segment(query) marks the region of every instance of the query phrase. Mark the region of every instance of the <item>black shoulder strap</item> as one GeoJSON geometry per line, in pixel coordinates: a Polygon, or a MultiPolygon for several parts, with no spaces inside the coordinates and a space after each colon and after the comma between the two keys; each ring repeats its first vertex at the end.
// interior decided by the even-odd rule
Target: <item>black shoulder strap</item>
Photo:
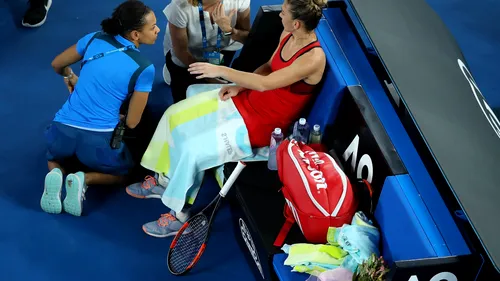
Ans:
{"type": "MultiPolygon", "coordinates": [[[[138,67],[131,77],[129,82],[128,91],[129,95],[133,93],[138,78],[143,71],[153,63],[143,56],[138,52],[132,49],[130,49],[123,52],[126,54],[137,63],[138,67]]],[[[98,38],[107,42],[117,48],[123,47],[123,44],[119,43],[114,37],[104,33],[102,33],[98,38]]]]}
{"type": "MultiPolygon", "coordinates": [[[[126,114],[128,110],[128,105],[135,88],[136,83],[138,78],[143,71],[153,63],[143,56],[137,51],[133,49],[129,49],[123,52],[126,54],[137,63],[138,67],[131,76],[128,87],[128,96],[124,101],[122,105],[121,112],[126,114]]],[[[117,48],[123,47],[123,44],[119,43],[114,37],[105,33],[101,33],[98,38],[107,42],[117,48]]]]}
{"type": "Polygon", "coordinates": [[[94,39],[99,36],[102,32],[96,32],[91,38],[85,47],[83,51],[83,54],[84,56],[89,46],[94,39]]]}

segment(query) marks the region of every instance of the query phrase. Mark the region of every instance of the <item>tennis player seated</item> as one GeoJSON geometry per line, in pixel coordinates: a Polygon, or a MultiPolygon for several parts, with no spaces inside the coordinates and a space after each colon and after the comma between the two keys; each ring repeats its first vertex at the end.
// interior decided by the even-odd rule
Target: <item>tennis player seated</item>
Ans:
{"type": "Polygon", "coordinates": [[[255,149],[269,146],[271,132],[277,127],[281,128],[285,133],[292,123],[299,118],[304,108],[313,101],[326,66],[326,58],[314,30],[319,22],[327,0],[285,0],[280,15],[284,29],[280,39],[280,43],[272,57],[253,73],[242,72],[227,67],[206,63],[195,63],[190,65],[188,71],[199,79],[206,78],[222,78],[236,84],[197,94],[173,105],[166,110],[141,161],[142,166],[156,173],[154,177],[148,176],[144,182],[130,185],[126,189],[128,194],[137,198],[159,198],[171,211],[162,215],[156,220],[143,225],[143,230],[148,234],[155,237],[167,237],[176,234],[182,224],[190,215],[189,211],[201,185],[205,171],[228,162],[244,161],[255,156],[255,149]]]}

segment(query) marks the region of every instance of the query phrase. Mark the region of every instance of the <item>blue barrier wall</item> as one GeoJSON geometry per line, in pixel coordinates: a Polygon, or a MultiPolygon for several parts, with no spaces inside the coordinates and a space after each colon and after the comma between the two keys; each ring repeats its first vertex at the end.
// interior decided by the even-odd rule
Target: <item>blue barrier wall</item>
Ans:
{"type": "Polygon", "coordinates": [[[328,9],[325,14],[331,29],[345,54],[357,78],[367,94],[397,151],[405,165],[417,191],[431,216],[432,221],[428,223],[425,230],[433,246],[437,256],[459,255],[471,253],[456,225],[451,215],[424,166],[424,165],[399,119],[390,101],[372,69],[349,24],[340,9],[328,9]]]}
{"type": "Polygon", "coordinates": [[[382,242],[383,255],[386,261],[390,263],[394,261],[436,257],[438,255],[434,249],[433,242],[440,241],[439,238],[433,237],[429,238],[428,234],[426,230],[432,228],[432,219],[423,202],[419,197],[414,185],[409,175],[399,175],[386,178],[375,214],[380,227],[383,231],[382,242]]]}

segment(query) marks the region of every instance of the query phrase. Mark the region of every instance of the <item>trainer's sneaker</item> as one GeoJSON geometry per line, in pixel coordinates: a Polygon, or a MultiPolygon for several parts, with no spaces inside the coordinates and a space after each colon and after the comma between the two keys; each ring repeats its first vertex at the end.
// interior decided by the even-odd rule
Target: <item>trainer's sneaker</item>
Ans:
{"type": "Polygon", "coordinates": [[[52,0],[29,0],[29,7],[25,13],[22,21],[22,25],[26,27],[38,27],[44,24],[47,18],[48,12],[52,4],[52,0]]]}
{"type": "Polygon", "coordinates": [[[58,214],[62,212],[61,194],[63,181],[63,175],[60,169],[55,168],[47,174],[45,178],[44,191],[40,201],[41,208],[47,213],[58,214]]]}
{"type": "MultiPolygon", "coordinates": [[[[170,212],[166,214],[162,214],[160,218],[156,221],[154,221],[144,224],[142,228],[145,233],[151,236],[159,238],[163,238],[176,235],[184,223],[177,219],[174,211],[170,211],[170,212]]],[[[189,233],[189,228],[184,231],[184,235],[185,234],[189,233]]]]}
{"type": "Polygon", "coordinates": [[[166,188],[160,185],[156,177],[147,176],[144,181],[145,182],[139,183],[141,182],[130,185],[126,188],[126,192],[131,196],[137,198],[143,199],[150,198],[155,198],[160,199],[166,188]]]}
{"type": "Polygon", "coordinates": [[[65,211],[70,214],[76,216],[81,216],[83,208],[83,201],[85,198],[85,193],[87,189],[85,182],[85,175],[83,172],[79,172],[75,174],[69,174],[66,178],[66,196],[63,202],[63,206],[65,211]]]}

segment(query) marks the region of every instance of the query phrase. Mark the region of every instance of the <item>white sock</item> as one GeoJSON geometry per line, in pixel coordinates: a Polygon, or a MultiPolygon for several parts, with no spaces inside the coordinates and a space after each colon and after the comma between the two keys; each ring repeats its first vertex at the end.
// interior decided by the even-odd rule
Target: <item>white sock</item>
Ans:
{"type": "Polygon", "coordinates": [[[158,184],[165,188],[167,187],[169,182],[169,178],[162,174],[158,174],[157,181],[158,179],[158,184]]]}
{"type": "Polygon", "coordinates": [[[185,221],[189,219],[190,215],[190,208],[185,208],[187,207],[183,208],[181,212],[176,213],[176,217],[179,221],[184,223],[185,221]]]}

